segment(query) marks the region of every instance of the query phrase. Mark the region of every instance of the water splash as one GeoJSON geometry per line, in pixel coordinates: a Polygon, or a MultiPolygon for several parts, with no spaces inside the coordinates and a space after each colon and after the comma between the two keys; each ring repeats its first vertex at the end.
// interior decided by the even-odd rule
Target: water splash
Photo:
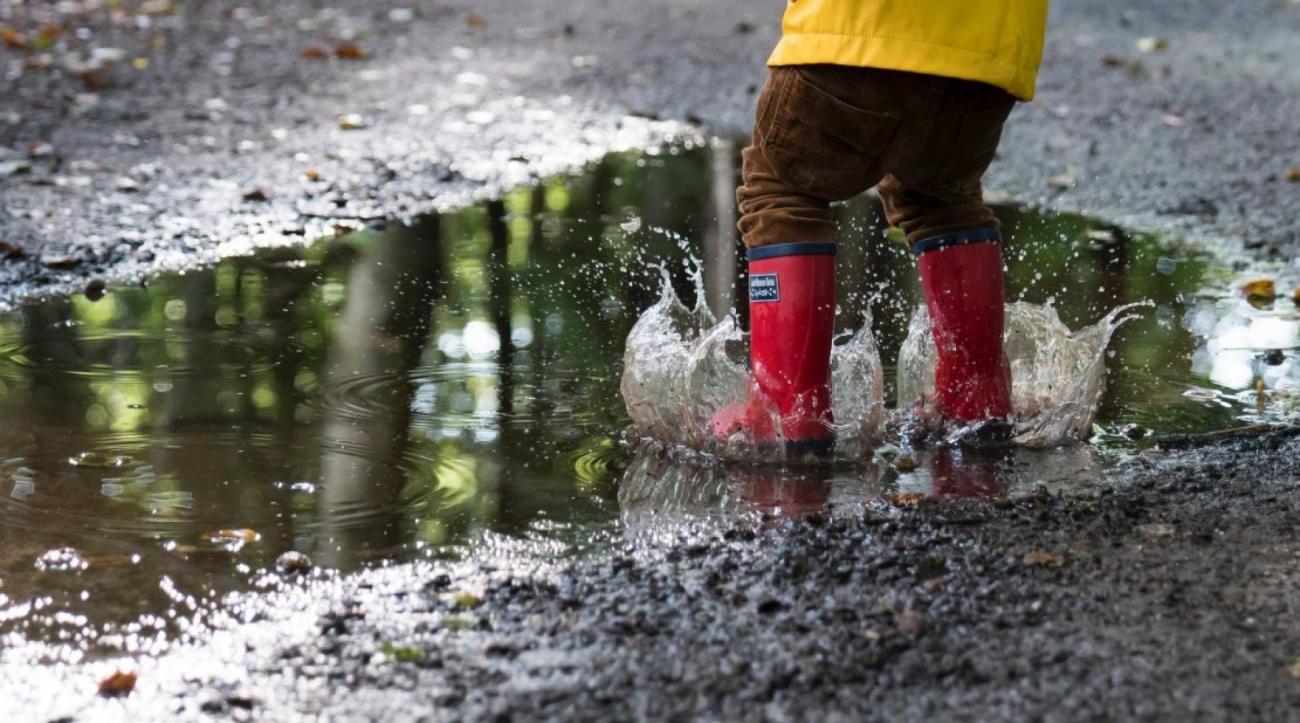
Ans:
{"type": "MultiPolygon", "coordinates": [[[[721,441],[710,433],[709,422],[725,405],[750,398],[752,385],[747,363],[748,335],[740,330],[733,314],[719,321],[706,307],[699,268],[691,272],[699,301],[688,308],[675,293],[664,269],[660,299],[643,313],[627,338],[621,389],[636,435],[666,444],[683,446],[723,458],[753,461],[771,457],[781,445],[760,445],[743,431],[721,441]]],[[[1134,316],[1126,313],[1140,304],[1118,307],[1094,324],[1074,332],[1061,322],[1054,307],[1017,302],[1008,305],[1005,347],[1012,369],[1015,443],[1028,447],[1048,447],[1087,438],[1105,384],[1105,350],[1116,329],[1134,316]]],[[[882,360],[867,316],[858,331],[840,335],[833,346],[831,387],[837,442],[836,457],[847,461],[868,458],[882,439],[914,422],[916,402],[927,399],[933,389],[935,354],[928,315],[923,307],[914,315],[898,358],[898,411],[885,410],[882,360]]]]}
{"type": "MultiPolygon", "coordinates": [[[[743,431],[721,441],[710,433],[710,422],[725,405],[749,398],[751,385],[748,363],[748,335],[741,331],[733,314],[718,321],[705,305],[702,276],[697,265],[692,272],[697,302],[689,309],[673,290],[667,272],[663,270],[660,299],[643,313],[628,336],[621,389],[636,434],[669,444],[682,445],[726,458],[752,460],[773,454],[781,445],[759,445],[743,431]]],[[[832,405],[836,422],[837,456],[856,459],[869,452],[882,433],[885,418],[883,372],[879,352],[866,317],[860,331],[836,338],[832,354],[832,405]]]]}
{"type": "MultiPolygon", "coordinates": [[[[1032,447],[1048,447],[1086,438],[1090,433],[1092,421],[1104,389],[1106,371],[1104,360],[1106,349],[1115,331],[1135,315],[1126,313],[1146,304],[1130,304],[1116,308],[1096,323],[1073,332],[1061,321],[1053,306],[1014,302],[1007,306],[1004,348],[1011,367],[1015,443],[1032,447]]],[[[898,407],[903,410],[924,402],[933,391],[936,357],[928,313],[922,305],[912,318],[907,336],[900,349],[897,371],[898,407]]]]}

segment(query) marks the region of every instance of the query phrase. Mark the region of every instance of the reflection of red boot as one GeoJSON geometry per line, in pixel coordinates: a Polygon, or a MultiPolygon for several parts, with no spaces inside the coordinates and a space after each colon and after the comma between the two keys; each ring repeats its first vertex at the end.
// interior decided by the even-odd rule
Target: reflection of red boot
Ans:
{"type": "Polygon", "coordinates": [[[790,453],[828,452],[834,444],[829,379],[835,300],[834,244],[814,243],[792,243],[754,248],[749,251],[751,358],[757,392],[745,403],[732,404],[718,413],[711,426],[715,436],[723,439],[740,430],[747,430],[756,441],[769,441],[775,437],[767,406],[769,399],[779,418],[780,432],[790,453]]]}
{"type": "Polygon", "coordinates": [[[1003,349],[1004,315],[1003,284],[1003,262],[997,229],[985,228],[947,234],[919,241],[914,246],[937,351],[935,394],[940,410],[948,418],[964,423],[987,419],[1005,419],[1011,415],[1011,390],[1009,368],[1003,349]]]}
{"type": "Polygon", "coordinates": [[[745,480],[743,496],[750,505],[763,510],[773,512],[782,517],[800,517],[823,511],[830,496],[830,483],[824,479],[786,472],[779,475],[755,475],[745,480]]]}
{"type": "Polygon", "coordinates": [[[936,449],[926,460],[931,477],[933,495],[937,498],[948,497],[996,498],[1006,495],[1006,483],[999,471],[997,457],[949,448],[936,449]]]}

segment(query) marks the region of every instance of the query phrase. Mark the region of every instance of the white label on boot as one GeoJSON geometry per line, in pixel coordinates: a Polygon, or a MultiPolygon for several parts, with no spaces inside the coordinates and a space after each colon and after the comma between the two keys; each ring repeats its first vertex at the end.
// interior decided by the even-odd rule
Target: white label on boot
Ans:
{"type": "Polygon", "coordinates": [[[760,302],[779,301],[780,296],[778,279],[778,275],[774,273],[751,275],[749,283],[749,302],[760,302]]]}

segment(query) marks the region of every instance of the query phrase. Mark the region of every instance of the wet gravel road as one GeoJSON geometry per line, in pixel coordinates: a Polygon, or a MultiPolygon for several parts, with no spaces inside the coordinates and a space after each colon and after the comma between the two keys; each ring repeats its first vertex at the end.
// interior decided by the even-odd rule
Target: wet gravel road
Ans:
{"type": "MultiPolygon", "coordinates": [[[[102,9],[77,15],[41,15],[44,4],[5,5],[3,22],[26,32],[27,50],[0,47],[0,249],[0,304],[34,292],[78,289],[90,277],[138,278],[260,245],[297,243],[343,224],[362,224],[448,206],[598,157],[612,147],[650,144],[679,133],[746,133],[765,55],[776,40],[780,3],[700,3],[676,0],[522,4],[496,0],[410,7],[385,2],[331,8],[256,0],[242,4],[193,3],[183,17],[162,13],[118,18],[102,9]],[[47,52],[37,50],[39,23],[63,19],[68,29],[47,52]],[[78,27],[88,39],[58,53],[78,27]]],[[[1300,5],[1279,0],[1123,4],[1078,0],[1056,4],[1039,99],[1016,112],[989,182],[994,194],[1089,213],[1142,228],[1173,227],[1193,236],[1286,256],[1300,243],[1300,188],[1294,140],[1300,130],[1300,5]]]]}
{"type": "Polygon", "coordinates": [[[350,720],[672,719],[743,720],[1299,720],[1300,709],[1300,482],[1293,465],[1300,439],[1290,430],[1168,453],[1150,451],[1115,472],[1099,492],[1062,498],[1042,493],[990,506],[970,501],[880,502],[862,513],[666,527],[631,535],[614,554],[556,567],[524,562],[505,543],[461,564],[385,569],[341,580],[291,581],[230,606],[235,623],[191,646],[140,663],[137,690],[127,699],[98,699],[94,681],[113,666],[3,670],[0,691],[35,720],[59,717],[133,720],[205,717],[283,720],[314,716],[350,720]]]}

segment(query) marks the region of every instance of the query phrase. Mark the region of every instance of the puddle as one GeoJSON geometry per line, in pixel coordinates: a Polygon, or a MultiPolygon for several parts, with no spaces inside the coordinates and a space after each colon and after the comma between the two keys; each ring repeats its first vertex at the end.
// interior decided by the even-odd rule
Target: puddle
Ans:
{"type": "MultiPolygon", "coordinates": [[[[693,302],[689,255],[702,256],[706,301],[720,312],[742,297],[730,207],[713,208],[735,181],[734,148],[721,146],[611,156],[580,177],[558,179],[458,213],[344,235],[306,248],[224,261],[213,269],[159,278],[142,287],[114,287],[97,303],[78,297],[28,305],[0,317],[0,629],[7,651],[38,644],[52,656],[152,650],[184,629],[176,621],[224,592],[250,587],[283,551],[299,550],[331,570],[451,553],[504,536],[524,540],[544,556],[599,551],[621,526],[692,513],[848,509],[882,493],[1003,494],[1025,487],[1077,485],[1124,451],[1162,436],[1200,433],[1286,418],[1294,412],[1298,315],[1289,297],[1257,309],[1232,289],[1240,280],[1193,252],[1079,218],[1002,208],[1012,297],[1052,306],[1071,329],[1094,323],[1118,305],[1148,301],[1152,306],[1117,332],[1104,359],[1109,374],[1091,444],[978,458],[941,451],[876,461],[854,468],[795,473],[699,466],[629,451],[620,383],[625,339],[639,315],[660,296],[659,261],[665,261],[676,293],[693,302]]],[[[912,262],[864,197],[845,206],[839,317],[846,333],[869,311],[885,368],[882,394],[893,404],[896,360],[918,298],[912,262]]]]}

